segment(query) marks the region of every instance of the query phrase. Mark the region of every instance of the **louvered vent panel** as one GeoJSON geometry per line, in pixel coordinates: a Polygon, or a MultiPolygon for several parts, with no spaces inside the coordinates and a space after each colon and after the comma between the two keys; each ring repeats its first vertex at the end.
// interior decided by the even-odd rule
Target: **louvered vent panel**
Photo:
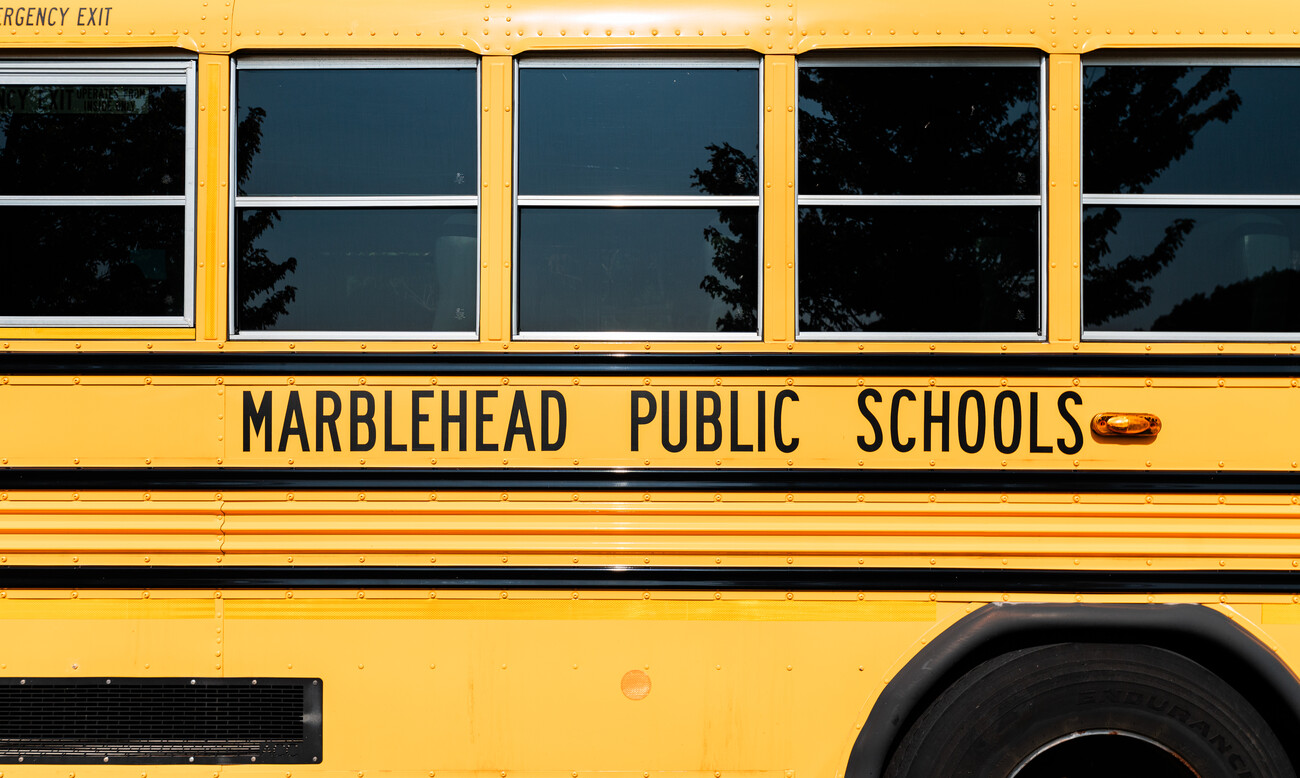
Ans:
{"type": "Polygon", "coordinates": [[[0,763],[314,763],[321,759],[321,684],[319,679],[106,678],[88,679],[46,678],[0,678],[0,763]]]}

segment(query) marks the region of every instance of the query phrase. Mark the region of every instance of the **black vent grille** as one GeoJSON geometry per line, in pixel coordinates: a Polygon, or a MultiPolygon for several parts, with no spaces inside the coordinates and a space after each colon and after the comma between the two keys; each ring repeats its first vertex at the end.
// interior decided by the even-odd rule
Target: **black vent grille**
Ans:
{"type": "Polygon", "coordinates": [[[0,680],[0,763],[249,763],[282,764],[313,763],[321,761],[321,683],[319,679],[111,678],[4,678],[0,680]]]}

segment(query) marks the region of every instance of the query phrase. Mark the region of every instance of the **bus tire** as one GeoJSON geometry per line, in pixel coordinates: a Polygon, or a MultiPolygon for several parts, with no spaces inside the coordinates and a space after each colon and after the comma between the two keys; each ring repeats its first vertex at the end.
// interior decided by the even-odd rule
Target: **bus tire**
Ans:
{"type": "Polygon", "coordinates": [[[1294,778],[1295,773],[1280,742],[1262,716],[1239,692],[1201,665],[1168,650],[1145,645],[1065,643],[1023,649],[998,656],[973,668],[940,694],[907,731],[890,759],[884,778],[996,778],[1037,775],[1044,764],[1067,753],[1052,748],[1069,743],[1068,769],[1053,768],[1052,775],[1153,775],[1150,768],[1138,769],[1125,748],[1146,749],[1162,760],[1175,756],[1174,770],[1156,775],[1190,775],[1202,778],[1294,778]]]}

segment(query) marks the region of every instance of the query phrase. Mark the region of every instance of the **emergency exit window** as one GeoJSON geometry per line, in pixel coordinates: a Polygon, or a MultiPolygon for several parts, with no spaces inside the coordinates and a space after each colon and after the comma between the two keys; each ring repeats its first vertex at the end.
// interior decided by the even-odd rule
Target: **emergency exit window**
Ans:
{"type": "Polygon", "coordinates": [[[193,62],[142,62],[3,63],[0,67],[0,231],[5,237],[0,260],[0,326],[85,327],[186,326],[193,325],[194,158],[193,62]]]}

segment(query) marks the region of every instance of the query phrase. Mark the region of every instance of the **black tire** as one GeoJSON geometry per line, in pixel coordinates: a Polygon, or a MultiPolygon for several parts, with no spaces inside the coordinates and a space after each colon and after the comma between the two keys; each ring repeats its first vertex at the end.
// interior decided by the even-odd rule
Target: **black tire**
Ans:
{"type": "Polygon", "coordinates": [[[1089,764],[1090,754],[1079,760],[1077,769],[1055,774],[1105,775],[1112,778],[1131,774],[1159,778],[1169,775],[1194,775],[1203,778],[1295,778],[1294,771],[1280,742],[1263,718],[1242,695],[1204,667],[1171,651],[1144,645],[1068,643],[1024,649],[999,656],[973,668],[939,696],[906,733],[891,759],[884,778],[1004,778],[1021,766],[1025,773],[1036,772],[1024,763],[1040,749],[1076,733],[1095,732],[1100,736],[1074,742],[1086,750],[1107,751],[1106,743],[1139,743],[1166,758],[1165,750],[1185,766],[1166,773],[1126,764],[1112,752],[1098,755],[1098,763],[1089,764]],[[1114,731],[1130,737],[1104,736],[1114,731]]]}

